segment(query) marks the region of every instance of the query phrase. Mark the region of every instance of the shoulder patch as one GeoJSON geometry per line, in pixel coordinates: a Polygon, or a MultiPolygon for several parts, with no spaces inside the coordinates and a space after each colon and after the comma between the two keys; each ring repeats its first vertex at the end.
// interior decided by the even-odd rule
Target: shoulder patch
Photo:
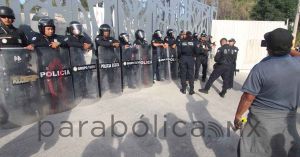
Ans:
{"type": "Polygon", "coordinates": [[[38,37],[32,37],[32,41],[35,41],[37,38],[38,37]]]}
{"type": "Polygon", "coordinates": [[[67,36],[64,40],[64,41],[68,41],[68,37],[67,36]]]}

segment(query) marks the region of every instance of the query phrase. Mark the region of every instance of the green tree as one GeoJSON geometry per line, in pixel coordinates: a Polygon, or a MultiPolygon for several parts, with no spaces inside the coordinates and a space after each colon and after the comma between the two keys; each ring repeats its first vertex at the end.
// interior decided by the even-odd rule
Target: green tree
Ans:
{"type": "Polygon", "coordinates": [[[291,22],[292,21],[294,20],[297,7],[298,0],[259,0],[255,6],[253,8],[251,12],[251,19],[256,20],[275,21],[286,21],[288,18],[291,22]]]}

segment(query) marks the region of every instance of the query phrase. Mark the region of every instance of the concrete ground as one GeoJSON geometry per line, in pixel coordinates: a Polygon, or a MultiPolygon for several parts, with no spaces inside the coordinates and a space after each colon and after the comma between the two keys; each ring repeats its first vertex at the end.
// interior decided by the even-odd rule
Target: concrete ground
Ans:
{"type": "MultiPolygon", "coordinates": [[[[236,78],[236,82],[233,89],[229,91],[224,99],[218,95],[217,90],[221,89],[220,80],[215,82],[214,86],[208,95],[197,93],[193,96],[180,94],[177,82],[156,82],[153,87],[137,91],[125,93],[121,96],[105,100],[101,100],[92,104],[88,104],[83,102],[71,111],[49,116],[39,122],[15,129],[7,130],[0,130],[0,157],[27,157],[31,156],[38,157],[89,157],[93,156],[102,157],[153,157],[157,156],[162,157],[235,157],[239,134],[228,127],[234,117],[241,93],[239,90],[248,73],[240,72],[236,78]]],[[[201,85],[197,80],[195,90],[198,90],[201,85]]],[[[300,121],[298,117],[298,125],[300,121]]]]}

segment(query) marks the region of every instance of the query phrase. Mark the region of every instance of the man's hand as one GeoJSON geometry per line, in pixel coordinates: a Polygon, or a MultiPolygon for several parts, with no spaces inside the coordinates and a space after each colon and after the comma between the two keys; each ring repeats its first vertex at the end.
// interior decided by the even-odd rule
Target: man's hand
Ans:
{"type": "Polygon", "coordinates": [[[118,48],[120,45],[120,43],[116,42],[112,44],[113,47],[118,48]]]}
{"type": "Polygon", "coordinates": [[[61,43],[55,42],[51,42],[50,47],[54,49],[58,48],[60,44],[61,43]]]}
{"type": "Polygon", "coordinates": [[[91,48],[91,44],[85,43],[83,45],[83,49],[85,50],[89,50],[91,48]]]}
{"type": "Polygon", "coordinates": [[[235,129],[241,129],[243,124],[242,122],[242,118],[241,117],[237,117],[237,115],[234,120],[234,123],[235,129]]]}
{"type": "Polygon", "coordinates": [[[166,49],[167,47],[168,49],[168,44],[166,43],[161,46],[166,49]]]}
{"type": "Polygon", "coordinates": [[[124,46],[125,48],[126,49],[130,48],[130,45],[126,45],[124,46]]]}
{"type": "Polygon", "coordinates": [[[32,44],[29,45],[24,48],[31,51],[35,50],[34,49],[34,45],[32,44]]]}

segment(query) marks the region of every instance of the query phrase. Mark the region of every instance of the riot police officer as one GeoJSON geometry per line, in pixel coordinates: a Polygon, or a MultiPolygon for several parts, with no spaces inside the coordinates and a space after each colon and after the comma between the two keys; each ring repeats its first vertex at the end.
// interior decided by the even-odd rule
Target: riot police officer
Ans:
{"type": "Polygon", "coordinates": [[[143,85],[146,86],[151,86],[153,83],[153,76],[152,69],[153,71],[152,62],[152,56],[151,47],[148,43],[145,38],[145,33],[143,30],[139,29],[135,32],[135,40],[133,44],[137,49],[139,51],[141,64],[141,80],[143,85]]]}
{"type": "MultiPolygon", "coordinates": [[[[23,32],[13,26],[14,20],[15,20],[15,16],[13,11],[11,8],[4,6],[0,6],[0,48],[5,47],[24,47],[29,50],[33,50],[33,46],[28,44],[28,42],[27,38],[23,32]]],[[[19,52],[15,52],[13,53],[18,53],[18,56],[22,56],[20,58],[20,62],[17,63],[11,66],[15,66],[13,67],[4,67],[9,70],[8,72],[2,71],[2,68],[0,71],[0,88],[4,89],[3,88],[2,85],[10,85],[6,83],[7,78],[6,80],[7,75],[2,76],[2,74],[8,73],[8,75],[22,74],[26,75],[25,74],[24,72],[28,70],[27,67],[28,64],[26,63],[30,57],[30,55],[25,53],[25,52],[20,51],[20,54],[19,52]]],[[[6,124],[9,118],[9,115],[7,111],[4,106],[5,102],[5,99],[8,97],[3,93],[5,92],[1,92],[0,97],[0,124],[6,124]]],[[[0,67],[1,65],[6,63],[0,63],[0,67]]],[[[13,58],[10,59],[14,60],[13,58]]],[[[24,89],[19,89],[22,90],[24,89]]],[[[14,105],[16,104],[11,104],[14,105]]]]}
{"type": "Polygon", "coordinates": [[[204,89],[199,89],[199,92],[205,93],[207,94],[214,81],[222,75],[223,81],[222,91],[218,94],[222,97],[224,97],[226,93],[230,86],[230,76],[232,68],[233,65],[235,61],[235,57],[234,56],[231,52],[232,49],[231,48],[227,43],[227,39],[226,38],[222,38],[220,42],[221,46],[217,51],[217,53],[214,59],[215,59],[215,63],[213,72],[212,73],[209,78],[208,82],[206,84],[204,89]]]}
{"type": "Polygon", "coordinates": [[[186,92],[187,84],[186,82],[188,78],[190,88],[189,93],[191,95],[195,94],[194,89],[194,70],[195,62],[194,57],[196,49],[194,48],[196,47],[194,42],[193,40],[192,33],[188,31],[186,34],[186,38],[181,41],[179,45],[180,49],[181,49],[180,52],[180,63],[180,71],[181,83],[182,87],[180,90],[184,95],[186,92]]]}
{"type": "Polygon", "coordinates": [[[234,62],[232,68],[230,76],[230,81],[229,85],[230,84],[229,88],[233,88],[234,78],[234,77],[236,70],[236,62],[239,49],[235,46],[236,41],[235,40],[234,38],[233,38],[229,40],[229,44],[231,48],[231,54],[232,54],[234,58],[234,62]]]}
{"type": "Polygon", "coordinates": [[[127,64],[127,62],[133,62],[137,60],[138,60],[138,56],[137,49],[136,51],[131,43],[130,44],[129,38],[129,34],[125,33],[121,33],[119,36],[120,45],[122,52],[121,50],[122,56],[122,61],[125,62],[124,67],[123,76],[125,76],[126,81],[129,88],[136,88],[135,84],[137,83],[137,72],[138,68],[137,65],[131,64],[127,64]]]}
{"type": "Polygon", "coordinates": [[[210,46],[206,39],[207,35],[204,33],[201,34],[200,44],[200,48],[198,48],[198,53],[196,53],[196,60],[195,75],[195,79],[197,79],[199,78],[199,74],[201,65],[202,65],[202,82],[205,82],[206,80],[207,75],[208,59],[208,52],[210,48],[210,46]]]}
{"type": "MultiPolygon", "coordinates": [[[[47,17],[39,20],[38,25],[39,33],[31,39],[31,41],[35,48],[37,53],[38,59],[38,66],[40,74],[48,71],[52,72],[58,69],[62,69],[67,68],[63,66],[70,64],[67,59],[69,55],[68,52],[61,52],[60,49],[62,47],[67,48],[67,44],[64,36],[59,35],[55,34],[56,27],[53,19],[47,17]]],[[[57,78],[53,77],[48,77],[42,76],[46,79],[40,82],[40,83],[44,93],[47,99],[50,99],[50,115],[58,111],[61,100],[62,92],[66,95],[65,82],[72,83],[71,81],[64,81],[61,76],[57,78]]],[[[67,92],[70,93],[72,92],[67,92]]]]}
{"type": "MultiPolygon", "coordinates": [[[[96,36],[95,41],[98,54],[98,59],[99,57],[100,62],[105,63],[119,63],[119,54],[116,54],[115,49],[120,47],[120,42],[112,37],[111,36],[111,27],[107,24],[102,24],[99,28],[99,35],[96,36]],[[101,48],[100,50],[98,49],[101,48]]],[[[115,78],[116,76],[116,72],[117,72],[115,68],[106,68],[101,70],[103,70],[100,80],[102,82],[105,75],[107,75],[109,88],[112,92],[116,93],[118,92],[117,89],[116,84],[118,84],[119,83],[115,81],[119,78],[115,78]]],[[[102,88],[104,88],[103,85],[102,88]]]]}
{"type": "Polygon", "coordinates": [[[14,27],[13,24],[15,17],[13,10],[11,8],[4,6],[0,6],[0,37],[1,35],[0,47],[15,46],[26,47],[26,49],[33,50],[33,46],[29,44],[29,43],[26,36],[25,35],[22,31],[14,27]]]}
{"type": "MultiPolygon", "coordinates": [[[[67,32],[68,34],[66,39],[64,40],[66,41],[69,48],[78,48],[76,49],[72,49],[70,50],[70,54],[71,62],[72,66],[80,66],[89,64],[91,63],[86,63],[84,55],[85,53],[89,53],[90,50],[92,50],[92,43],[90,38],[83,35],[83,31],[82,24],[81,24],[77,21],[71,21],[68,27],[67,28],[67,32]],[[76,51],[74,51],[78,49],[80,50],[76,51]]],[[[85,72],[74,73],[73,76],[75,91],[75,95],[83,96],[84,97],[88,97],[88,93],[87,86],[86,82],[90,82],[92,76],[92,72],[90,71],[83,71],[85,72]]]]}
{"type": "Polygon", "coordinates": [[[151,40],[152,49],[153,71],[153,81],[156,76],[156,81],[161,81],[160,70],[159,72],[160,67],[159,58],[160,60],[161,54],[163,52],[161,52],[163,48],[165,48],[166,45],[164,43],[162,39],[162,34],[160,30],[155,30],[154,34],[152,36],[152,42],[151,40]]]}
{"type": "Polygon", "coordinates": [[[167,35],[164,39],[164,42],[168,45],[169,51],[170,64],[171,68],[170,66],[171,74],[171,78],[175,80],[176,79],[177,79],[178,72],[177,55],[177,48],[176,46],[177,42],[175,38],[175,33],[173,29],[168,29],[167,31],[167,35]]]}
{"type": "Polygon", "coordinates": [[[148,45],[148,43],[145,39],[145,32],[143,30],[139,29],[135,32],[135,40],[133,44],[136,45],[148,45]]]}

